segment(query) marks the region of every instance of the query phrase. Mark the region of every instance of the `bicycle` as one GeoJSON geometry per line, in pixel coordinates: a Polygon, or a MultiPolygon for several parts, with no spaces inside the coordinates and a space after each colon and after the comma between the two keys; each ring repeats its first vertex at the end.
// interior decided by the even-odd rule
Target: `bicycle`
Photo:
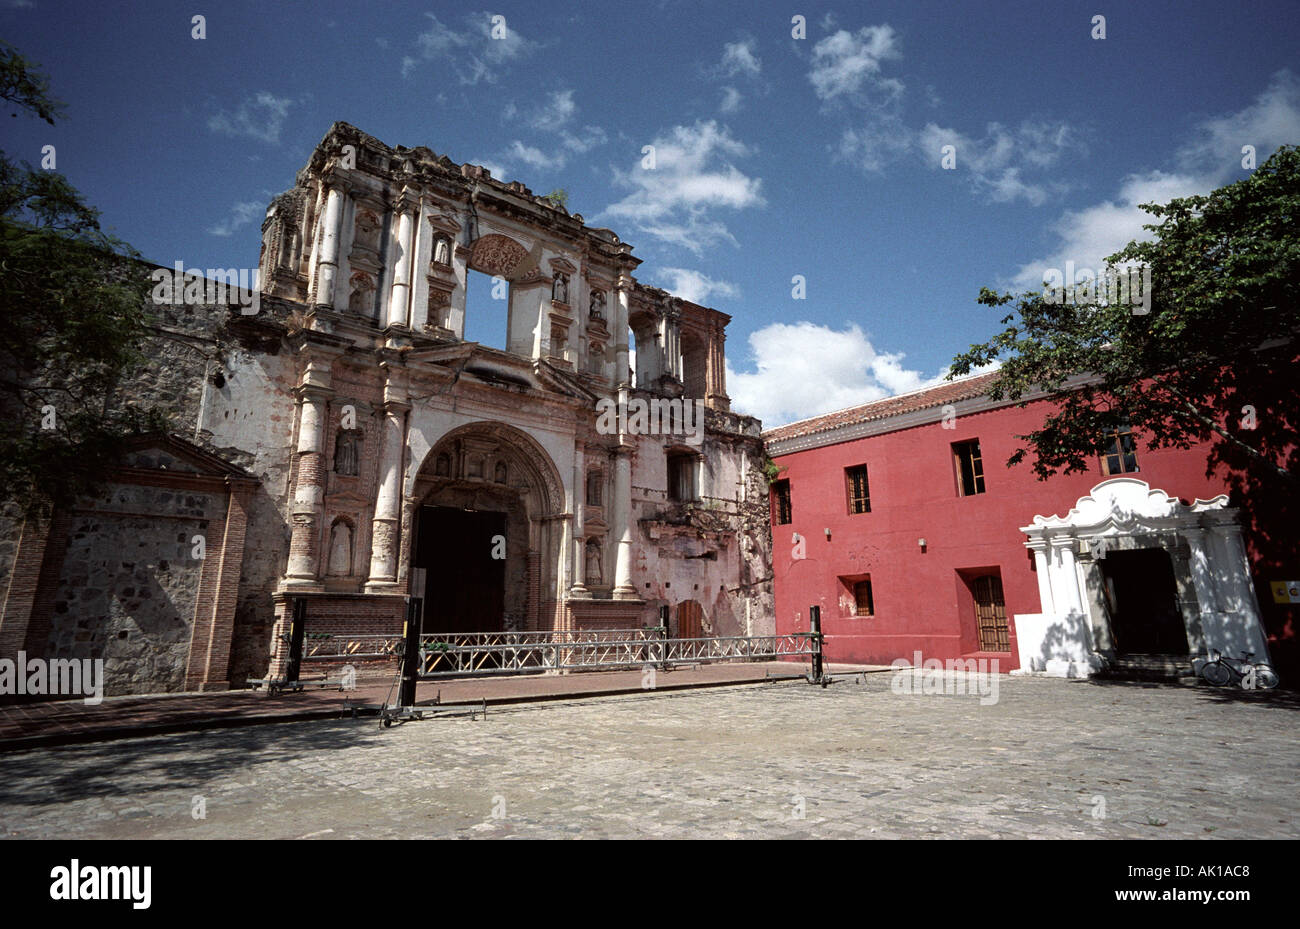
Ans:
{"type": "Polygon", "coordinates": [[[1266,663],[1252,663],[1254,652],[1244,650],[1240,659],[1225,658],[1218,650],[1210,650],[1210,660],[1204,663],[1200,670],[1200,677],[1211,685],[1220,687],[1238,684],[1245,690],[1253,690],[1257,689],[1270,690],[1278,686],[1279,678],[1275,671],[1266,663]]]}

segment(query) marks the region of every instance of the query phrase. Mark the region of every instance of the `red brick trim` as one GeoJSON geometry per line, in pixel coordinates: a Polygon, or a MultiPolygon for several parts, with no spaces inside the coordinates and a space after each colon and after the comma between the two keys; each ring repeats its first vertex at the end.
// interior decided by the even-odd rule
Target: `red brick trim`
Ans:
{"type": "Polygon", "coordinates": [[[30,516],[24,523],[9,585],[0,617],[0,655],[13,656],[20,650],[26,650],[34,655],[43,655],[49,634],[53,602],[66,550],[66,540],[73,515],[57,510],[49,520],[30,516]]]}
{"type": "Polygon", "coordinates": [[[235,625],[235,610],[244,551],[249,504],[254,484],[232,479],[228,481],[227,513],[221,529],[222,541],[219,552],[209,552],[202,569],[186,675],[185,690],[229,690],[228,670],[235,625]]]}

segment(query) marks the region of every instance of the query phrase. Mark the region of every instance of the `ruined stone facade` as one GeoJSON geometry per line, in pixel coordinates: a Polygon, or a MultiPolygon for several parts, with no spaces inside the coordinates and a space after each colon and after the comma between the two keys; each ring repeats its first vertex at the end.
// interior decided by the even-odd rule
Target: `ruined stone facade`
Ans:
{"type": "Polygon", "coordinates": [[[282,673],[291,603],[306,600],[307,632],[396,632],[423,579],[424,625],[430,631],[632,628],[658,625],[659,606],[669,606],[673,633],[770,635],[774,630],[767,492],[759,422],[729,411],[723,358],[727,315],[637,283],[631,245],[526,189],[420,148],[392,148],[346,124],[334,124],[290,190],[271,202],[262,231],[260,309],[244,316],[237,306],[166,306],[157,351],[135,399],[167,398],[177,435],[143,447],[105,499],[36,527],[5,511],[0,572],[9,581],[0,622],[0,648],[25,643],[32,653],[78,647],[93,653],[123,629],[134,644],[109,692],[239,686],[249,677],[282,673]],[[464,340],[467,316],[505,312],[508,344],[496,348],[464,340]],[[199,564],[162,557],[183,537],[207,532],[209,556],[199,564]],[[142,567],[113,566],[114,540],[130,536],[151,554],[142,567]],[[481,306],[467,300],[469,276],[490,275],[503,298],[481,306]],[[204,598],[204,577],[226,578],[240,574],[218,609],[204,598]],[[195,486],[163,499],[183,464],[195,486]],[[146,515],[149,529],[137,532],[108,511],[146,515]],[[224,553],[224,566],[209,567],[213,547],[224,553]],[[626,413],[649,407],[649,423],[626,413]]]}

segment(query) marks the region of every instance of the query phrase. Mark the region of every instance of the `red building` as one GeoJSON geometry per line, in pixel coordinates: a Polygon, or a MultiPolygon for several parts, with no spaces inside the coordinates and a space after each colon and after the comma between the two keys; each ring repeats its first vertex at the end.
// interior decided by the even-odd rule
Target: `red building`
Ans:
{"type": "Polygon", "coordinates": [[[772,486],[773,551],[778,634],[808,630],[809,605],[820,605],[828,659],[885,664],[900,659],[998,658],[1001,671],[1025,667],[1073,677],[1156,654],[1186,665],[1212,647],[1235,656],[1248,649],[1268,661],[1268,651],[1244,542],[1222,480],[1205,476],[1208,445],[1186,450],[1145,450],[1128,434],[1115,435],[1111,450],[1087,472],[1038,481],[1028,463],[1006,467],[1022,436],[1041,426],[1051,401],[1042,397],[1023,409],[985,396],[992,375],[984,375],[773,428],[764,434],[770,456],[782,470],[772,486]]]}

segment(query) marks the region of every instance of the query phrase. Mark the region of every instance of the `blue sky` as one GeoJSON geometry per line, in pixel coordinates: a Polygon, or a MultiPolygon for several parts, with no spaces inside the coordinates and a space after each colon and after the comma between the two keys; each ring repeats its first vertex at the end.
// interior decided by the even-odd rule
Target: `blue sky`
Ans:
{"type": "Polygon", "coordinates": [[[980,286],[1028,287],[1068,260],[1088,268],[1142,231],[1137,203],[1206,191],[1244,176],[1242,146],[1254,145],[1260,163],[1281,143],[1300,143],[1300,12],[1295,1],[1250,3],[961,2],[783,3],[615,2],[455,4],[441,3],[57,3],[50,0],[0,0],[0,36],[44,67],[69,114],[55,129],[25,117],[5,120],[7,154],[39,163],[42,145],[56,145],[57,165],[104,215],[105,224],[153,261],[200,267],[255,266],[261,216],[270,197],[287,188],[333,120],[345,120],[390,144],[421,145],[542,192],[567,188],[570,209],[634,243],[641,279],[729,313],[729,386],[734,406],[773,425],[916,388],[940,376],[955,353],[995,332],[999,314],[975,304],[980,286]],[[191,38],[193,13],[206,15],[206,39],[191,38]],[[490,37],[492,15],[505,16],[506,39],[490,37]],[[641,168],[645,145],[655,145],[655,171],[641,168]],[[941,167],[943,146],[954,145],[956,168],[941,167]],[[792,297],[796,274],[805,279],[805,300],[792,297]],[[805,17],[805,38],[793,38],[795,15],[805,17]],[[1105,39],[1092,38],[1098,14],[1105,16],[1105,39]]]}

